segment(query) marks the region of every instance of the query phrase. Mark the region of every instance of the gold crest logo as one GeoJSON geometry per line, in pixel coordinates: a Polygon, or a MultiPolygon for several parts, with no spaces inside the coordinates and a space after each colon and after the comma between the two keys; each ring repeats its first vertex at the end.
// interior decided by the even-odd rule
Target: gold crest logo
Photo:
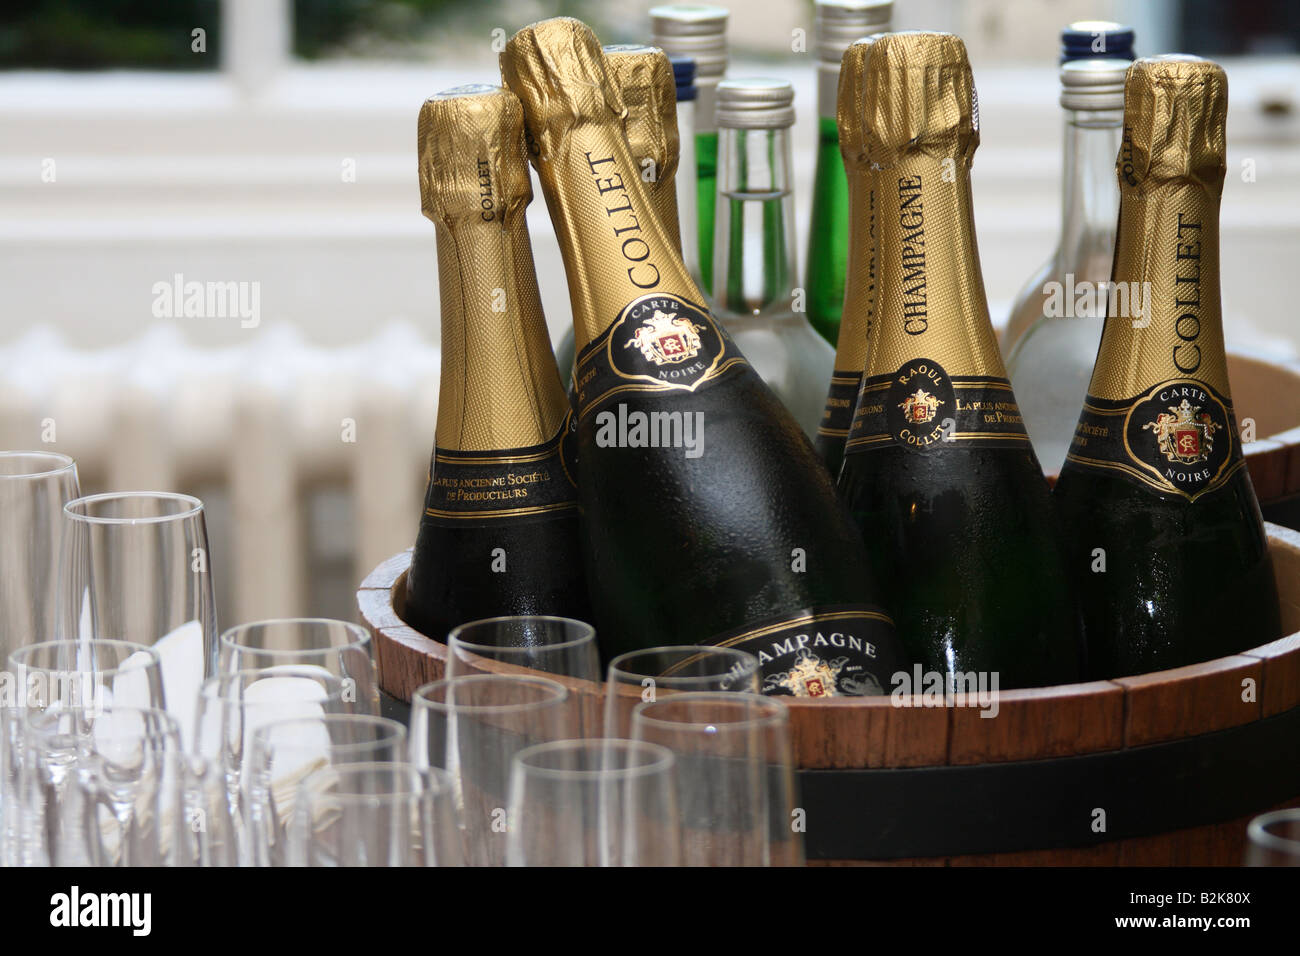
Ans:
{"type": "Polygon", "coordinates": [[[943,401],[923,390],[918,388],[916,392],[907,396],[899,406],[908,422],[914,424],[924,424],[933,420],[943,401]]]}
{"type": "Polygon", "coordinates": [[[789,671],[769,676],[766,681],[774,688],[779,687],[798,697],[839,696],[837,681],[840,673],[849,660],[844,656],[829,662],[815,656],[805,648],[799,654],[789,671]]]}
{"type": "Polygon", "coordinates": [[[652,316],[644,321],[631,338],[625,342],[624,348],[635,346],[640,350],[645,359],[659,366],[677,364],[695,357],[699,352],[702,343],[698,333],[703,327],[676,313],[666,313],[656,309],[652,316]]]}
{"type": "Polygon", "coordinates": [[[1160,450],[1168,461],[1189,465],[1205,461],[1213,451],[1214,433],[1221,428],[1208,413],[1201,412],[1201,406],[1192,406],[1186,398],[1177,406],[1169,406],[1169,413],[1160,413],[1155,420],[1142,426],[1143,430],[1149,429],[1155,434],[1160,450]]]}

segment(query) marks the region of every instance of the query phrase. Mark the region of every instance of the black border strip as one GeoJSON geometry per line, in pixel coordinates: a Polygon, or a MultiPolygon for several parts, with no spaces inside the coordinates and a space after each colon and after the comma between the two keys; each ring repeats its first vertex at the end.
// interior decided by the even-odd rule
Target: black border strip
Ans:
{"type": "Polygon", "coordinates": [[[1300,706],[1283,713],[1233,728],[1162,743],[1064,758],[956,766],[863,770],[800,770],[798,776],[807,823],[806,850],[808,859],[878,860],[1088,847],[1111,841],[1227,821],[1259,812],[1300,795],[1300,706]],[[1093,833],[1094,807],[1106,810],[1106,832],[1093,833]]]}

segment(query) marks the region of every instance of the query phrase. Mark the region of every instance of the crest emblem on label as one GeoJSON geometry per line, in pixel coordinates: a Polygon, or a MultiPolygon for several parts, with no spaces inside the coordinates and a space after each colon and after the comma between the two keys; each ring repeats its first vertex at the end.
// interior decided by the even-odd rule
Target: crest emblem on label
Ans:
{"type": "Polygon", "coordinates": [[[1129,403],[1117,402],[1111,410],[1090,400],[1081,424],[1093,426],[1089,445],[1083,445],[1084,455],[1072,445],[1071,458],[1117,468],[1163,492],[1178,494],[1192,500],[1222,485],[1226,478],[1244,463],[1228,403],[1204,383],[1193,380],[1176,380],[1162,383],[1129,403]],[[1113,428],[1111,415],[1124,414],[1121,428],[1113,428]]]}
{"type": "Polygon", "coordinates": [[[764,691],[769,692],[781,688],[796,697],[811,697],[838,696],[837,683],[839,675],[848,662],[848,657],[838,657],[828,662],[803,649],[798,655],[794,664],[788,671],[766,676],[764,691]]]}
{"type": "MultiPolygon", "coordinates": [[[[676,388],[691,390],[716,374],[727,364],[740,359],[739,355],[730,354],[724,334],[705,310],[676,296],[665,294],[649,294],[630,303],[610,329],[602,347],[610,369],[618,379],[650,383],[659,388],[676,388]]],[[[599,396],[609,387],[599,382],[593,390],[599,396]]]]}
{"type": "Polygon", "coordinates": [[[1188,465],[1197,464],[1208,459],[1213,452],[1214,434],[1221,426],[1207,413],[1184,398],[1178,406],[1168,406],[1168,412],[1162,412],[1152,421],[1142,426],[1144,430],[1148,429],[1155,433],[1160,451],[1168,461],[1188,465]]]}
{"type": "Polygon", "coordinates": [[[907,396],[899,405],[906,419],[913,424],[923,424],[933,420],[938,409],[944,402],[928,392],[918,388],[916,392],[907,396]]]}
{"type": "Polygon", "coordinates": [[[704,327],[675,312],[669,313],[656,309],[624,344],[624,348],[637,347],[645,358],[658,366],[680,363],[697,356],[702,345],[699,333],[704,327]]]}
{"type": "Polygon", "coordinates": [[[928,451],[941,447],[948,432],[956,426],[956,393],[948,372],[936,361],[923,357],[904,363],[889,381],[883,402],[888,431],[894,443],[919,451],[928,451]]]}

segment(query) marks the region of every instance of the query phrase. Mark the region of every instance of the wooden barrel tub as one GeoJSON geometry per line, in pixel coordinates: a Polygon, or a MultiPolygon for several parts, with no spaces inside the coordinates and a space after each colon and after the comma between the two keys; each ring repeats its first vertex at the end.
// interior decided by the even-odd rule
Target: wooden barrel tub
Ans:
{"type": "MultiPolygon", "coordinates": [[[[1242,860],[1246,822],[1252,815],[1281,806],[1300,805],[1300,532],[1269,524],[1268,531],[1281,597],[1284,637],[1267,645],[1201,664],[1128,678],[999,693],[997,717],[986,719],[976,707],[931,706],[899,707],[891,698],[785,699],[790,706],[793,741],[807,826],[808,861],[826,864],[986,865],[1238,865],[1242,860]]],[[[362,616],[374,637],[381,686],[388,694],[408,702],[416,687],[442,677],[447,647],[409,628],[401,617],[409,550],[386,560],[365,579],[357,595],[362,616]]],[[[601,727],[604,687],[587,681],[563,679],[581,701],[586,727],[601,727]]],[[[484,660],[481,671],[518,672],[523,668],[484,660]]],[[[627,688],[627,709],[639,701],[638,688],[627,688]]]]}

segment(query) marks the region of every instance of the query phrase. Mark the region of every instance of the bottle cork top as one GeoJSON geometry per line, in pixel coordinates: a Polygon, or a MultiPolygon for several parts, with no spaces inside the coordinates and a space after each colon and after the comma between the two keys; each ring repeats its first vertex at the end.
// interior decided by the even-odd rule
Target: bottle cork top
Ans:
{"type": "Polygon", "coordinates": [[[1169,55],[1137,59],[1128,69],[1125,85],[1125,139],[1117,164],[1122,186],[1132,187],[1176,179],[1194,181],[1216,196],[1221,194],[1226,168],[1227,77],[1222,67],[1213,61],[1185,55],[1169,55]]]}
{"type": "Polygon", "coordinates": [[[971,69],[963,40],[952,34],[929,32],[902,32],[883,34],[871,44],[867,55],[864,121],[867,150],[873,164],[881,168],[891,167],[905,154],[919,152],[958,159],[968,165],[979,140],[977,102],[971,69]]]}
{"type": "Polygon", "coordinates": [[[673,66],[666,53],[657,47],[642,45],[609,45],[604,48],[608,76],[621,93],[626,110],[625,133],[634,158],[638,163],[650,158],[656,165],[656,181],[671,179],[676,173],[680,149],[680,135],[676,117],[676,84],[673,66]]]}
{"type": "Polygon", "coordinates": [[[500,56],[500,67],[505,84],[524,104],[529,149],[539,162],[549,162],[570,131],[589,123],[623,122],[626,112],[621,92],[608,75],[605,55],[592,30],[578,19],[560,17],[549,19],[524,27],[512,36],[500,56]]]}
{"type": "Polygon", "coordinates": [[[418,170],[423,214],[429,219],[446,224],[468,218],[486,221],[503,217],[531,202],[532,194],[523,139],[523,111],[519,99],[506,88],[475,83],[446,90],[427,99],[420,110],[417,129],[418,149],[418,170]]]}

